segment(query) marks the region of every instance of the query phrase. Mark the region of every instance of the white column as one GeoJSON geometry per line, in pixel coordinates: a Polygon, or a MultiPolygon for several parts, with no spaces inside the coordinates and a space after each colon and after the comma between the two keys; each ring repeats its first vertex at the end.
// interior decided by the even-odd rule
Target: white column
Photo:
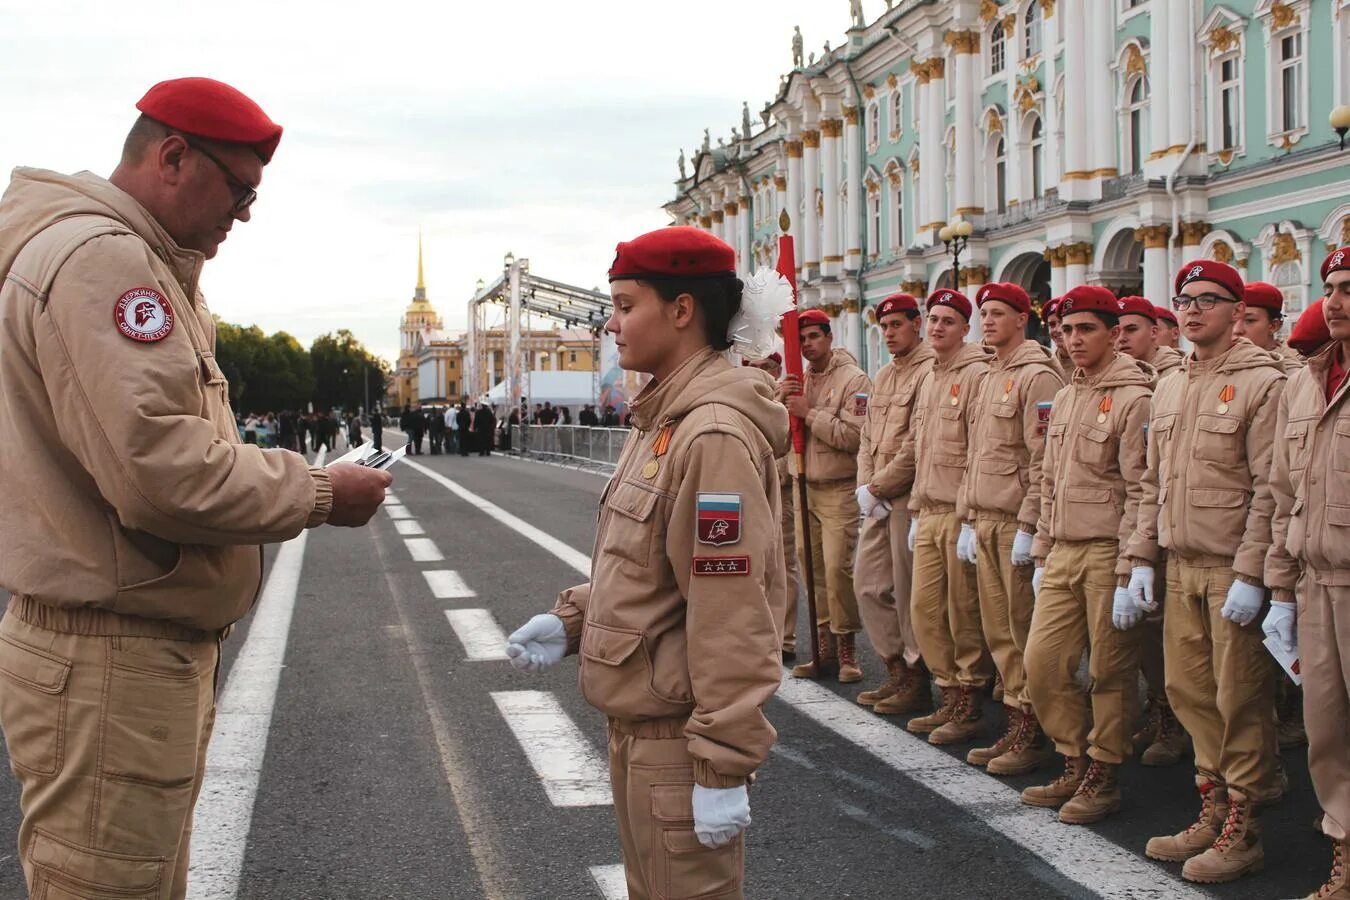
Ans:
{"type": "Polygon", "coordinates": [[[858,355],[860,347],[859,331],[861,327],[861,322],[859,308],[859,301],[855,299],[846,299],[839,319],[843,333],[841,341],[836,341],[836,346],[847,350],[862,362],[862,357],[858,355]]]}
{"type": "Polygon", "coordinates": [[[1065,291],[1087,283],[1088,263],[1087,253],[1092,245],[1084,243],[1076,243],[1063,248],[1066,254],[1065,291]]]}
{"type": "MultiPolygon", "coordinates": [[[[1173,39],[1166,7],[1156,8],[1156,4],[1150,15],[1150,34],[1152,69],[1155,75],[1149,97],[1150,145],[1144,172],[1150,177],[1163,177],[1170,171],[1172,164],[1164,159],[1170,143],[1171,102],[1186,103],[1185,96],[1174,97],[1170,86],[1171,46],[1173,39]]],[[[1178,41],[1186,40],[1184,35],[1176,35],[1178,41]]]]}
{"type": "Polygon", "coordinates": [[[929,77],[926,102],[922,118],[921,141],[922,182],[926,195],[926,213],[928,221],[921,224],[939,226],[949,220],[946,193],[946,149],[944,144],[945,126],[945,101],[944,60],[940,57],[928,60],[927,65],[929,77]]]}
{"type": "Polygon", "coordinates": [[[820,271],[820,215],[815,202],[820,183],[820,131],[812,129],[803,132],[803,181],[804,215],[802,225],[803,232],[801,244],[803,279],[808,280],[820,271]]]}
{"type": "MultiPolygon", "coordinates": [[[[1169,125],[1168,132],[1169,150],[1174,148],[1179,152],[1192,140],[1192,95],[1189,86],[1191,77],[1190,64],[1196,41],[1186,37],[1188,25],[1187,3],[1174,0],[1165,8],[1174,39],[1170,43],[1167,59],[1168,71],[1167,83],[1175,93],[1174,102],[1169,104],[1169,125]]],[[[1158,58],[1155,52],[1153,58],[1158,58]]]]}
{"type": "Polygon", "coordinates": [[[742,253],[740,237],[740,219],[738,213],[738,207],[734,197],[729,194],[724,209],[724,219],[725,233],[723,238],[736,252],[736,271],[739,272],[745,267],[746,261],[742,253]]]}
{"type": "MultiPolygon", "coordinates": [[[[1094,60],[1089,63],[1082,4],[1062,3],[1057,5],[1063,17],[1065,48],[1064,173],[1060,188],[1060,198],[1067,200],[1085,200],[1093,197],[1090,184],[1091,168],[1088,151],[1088,96],[1086,85],[1090,65],[1108,66],[1108,60],[1094,60]]],[[[1053,97],[1047,96],[1047,105],[1053,106],[1053,97]]]]}
{"type": "MultiPolygon", "coordinates": [[[[918,241],[920,235],[932,219],[929,215],[927,180],[923,175],[928,165],[929,142],[926,130],[919,128],[919,170],[911,171],[911,214],[914,241],[918,241]]],[[[928,78],[921,63],[914,63],[916,78],[914,89],[914,103],[920,114],[921,122],[926,120],[929,87],[928,78]]]]}
{"type": "MultiPolygon", "coordinates": [[[[857,106],[845,107],[845,121],[844,140],[847,178],[847,191],[845,217],[845,269],[856,272],[862,268],[863,246],[861,227],[863,208],[866,199],[862,187],[863,152],[859,122],[859,110],[857,106]]],[[[868,247],[869,252],[877,252],[878,248],[868,247]]]]}
{"type": "Polygon", "coordinates": [[[1051,267],[1051,298],[1057,298],[1061,296],[1067,291],[1066,280],[1066,269],[1064,255],[1057,247],[1049,251],[1051,267]]]}
{"type": "MultiPolygon", "coordinates": [[[[1004,125],[1004,138],[1007,161],[1005,169],[1006,191],[1009,202],[1030,200],[1030,188],[1023,192],[1021,183],[1022,167],[1020,155],[1022,113],[1010,99],[1004,125]]],[[[1018,60],[1021,52],[1021,43],[1017,38],[1019,31],[1018,17],[1014,11],[1004,18],[1006,91],[1008,99],[1014,97],[1017,87],[1018,60]]],[[[1047,116],[1044,148],[1050,151],[1054,144],[1051,121],[1047,116]]],[[[1047,54],[1047,71],[1053,71],[1053,54],[1047,54]]],[[[1051,102],[1046,107],[1054,106],[1051,102]]],[[[1050,158],[1047,152],[1045,159],[1050,158]]]]}
{"type": "MultiPolygon", "coordinates": [[[[1053,93],[1057,78],[1057,68],[1056,50],[1058,45],[1054,15],[1055,6],[1043,10],[1042,21],[1042,53],[1045,69],[1043,124],[1044,145],[1043,162],[1045,169],[1042,176],[1044,185],[1056,184],[1062,166],[1064,149],[1057,137],[1061,128],[1059,108],[1053,93]]],[[[1023,199],[1031,200],[1031,185],[1026,185],[1023,199]]],[[[1019,30],[1017,40],[1019,48],[1022,44],[1019,30]]],[[[1016,170],[1020,178],[1021,167],[1016,170]]],[[[1013,96],[1011,87],[1009,97],[1013,96]]]]}
{"type": "Polygon", "coordinates": [[[1140,227],[1137,234],[1139,239],[1144,245],[1143,261],[1144,275],[1144,296],[1153,304],[1159,306],[1169,305],[1172,282],[1168,256],[1168,236],[1170,229],[1166,224],[1140,227]]]}
{"type": "Polygon", "coordinates": [[[956,151],[955,195],[953,205],[958,215],[969,216],[983,212],[976,200],[976,170],[977,162],[976,143],[977,103],[980,91],[977,82],[977,68],[980,58],[978,54],[980,38],[979,31],[970,31],[949,33],[954,52],[956,86],[955,107],[956,151]]]}
{"type": "Polygon", "coordinates": [[[1115,17],[1112,11],[1103,9],[1083,19],[1088,49],[1088,59],[1092,61],[1086,71],[1089,120],[1089,159],[1094,178],[1113,177],[1118,174],[1117,155],[1117,106],[1114,88],[1114,73],[1111,64],[1115,57],[1114,37],[1115,31],[1115,17]]]}
{"type": "Polygon", "coordinates": [[[843,259],[840,245],[839,222],[839,146],[843,125],[840,119],[828,118],[821,121],[821,144],[820,159],[824,225],[821,274],[825,276],[838,276],[842,267],[843,259]]]}
{"type": "Polygon", "coordinates": [[[974,301],[988,276],[988,269],[984,267],[974,266],[968,268],[963,266],[962,273],[971,279],[960,290],[970,299],[972,306],[972,317],[970,321],[970,330],[966,338],[966,342],[979,342],[983,340],[980,312],[974,301]]]}
{"type": "Polygon", "coordinates": [[[744,273],[752,273],[757,266],[752,254],[752,248],[751,233],[754,225],[750,198],[744,194],[738,196],[739,211],[738,220],[737,244],[740,263],[740,271],[744,273]]]}
{"type": "Polygon", "coordinates": [[[797,269],[800,276],[805,250],[802,243],[804,232],[801,209],[803,193],[803,147],[800,138],[789,137],[786,146],[788,162],[787,187],[787,206],[790,222],[790,233],[794,240],[794,253],[797,269]]]}

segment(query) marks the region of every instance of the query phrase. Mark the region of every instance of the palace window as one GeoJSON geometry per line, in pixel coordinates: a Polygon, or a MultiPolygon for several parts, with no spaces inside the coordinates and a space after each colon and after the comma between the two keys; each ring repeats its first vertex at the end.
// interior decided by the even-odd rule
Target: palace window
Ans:
{"type": "Polygon", "coordinates": [[[1030,134],[1028,159],[1030,164],[1031,176],[1032,196],[1037,199],[1044,197],[1044,139],[1042,119],[1038,116],[1034,116],[1029,130],[1030,134]]]}
{"type": "Polygon", "coordinates": [[[880,111],[879,104],[873,103],[868,105],[866,114],[867,118],[867,142],[869,146],[874,148],[879,144],[880,130],[880,111]]]}
{"type": "Polygon", "coordinates": [[[895,186],[891,194],[892,200],[891,232],[889,244],[892,249],[897,249],[904,245],[903,234],[903,179],[901,184],[895,186]]]}
{"type": "Polygon", "coordinates": [[[1126,140],[1126,158],[1129,173],[1142,173],[1145,157],[1147,118],[1148,84],[1144,76],[1138,76],[1128,88],[1125,112],[1126,140]]]}
{"type": "Polygon", "coordinates": [[[1007,208],[1007,165],[1006,142],[1003,137],[998,136],[994,152],[994,162],[995,206],[999,212],[1004,212],[1007,208]]]}
{"type": "Polygon", "coordinates": [[[1237,55],[1231,55],[1221,60],[1218,65],[1218,148],[1222,150],[1230,150],[1238,148],[1242,144],[1241,61],[1237,55]]]}
{"type": "Polygon", "coordinates": [[[1032,0],[1027,6],[1023,20],[1023,40],[1024,58],[1029,59],[1040,53],[1042,49],[1042,11],[1038,0],[1032,0]]]}
{"type": "Polygon", "coordinates": [[[569,351],[569,364],[577,364],[577,351],[569,351]]]}
{"type": "Polygon", "coordinates": [[[903,92],[901,87],[898,85],[892,90],[890,100],[890,119],[891,131],[894,136],[898,136],[903,131],[903,92]]]}
{"type": "Polygon", "coordinates": [[[995,22],[989,36],[989,76],[995,76],[1005,71],[1005,35],[1003,26],[1001,22],[995,22]]]}
{"type": "Polygon", "coordinates": [[[1291,132],[1304,126],[1302,105],[1304,74],[1303,32],[1296,31],[1279,38],[1278,69],[1278,84],[1275,89],[1278,93],[1280,131],[1291,132]]]}
{"type": "Polygon", "coordinates": [[[881,222],[881,198],[879,192],[868,193],[868,223],[867,246],[871,253],[878,253],[880,248],[881,222]]]}

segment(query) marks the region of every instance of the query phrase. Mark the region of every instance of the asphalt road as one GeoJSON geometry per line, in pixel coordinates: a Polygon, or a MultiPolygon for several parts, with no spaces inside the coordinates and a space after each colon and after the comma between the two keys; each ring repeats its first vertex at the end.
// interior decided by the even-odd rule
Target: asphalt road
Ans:
{"type": "MultiPolygon", "coordinates": [[[[268,551],[273,575],[264,601],[227,643],[221,694],[252,704],[275,682],[275,704],[248,707],[218,729],[207,793],[234,799],[199,807],[198,838],[212,844],[195,855],[192,897],[297,898],[600,898],[620,856],[604,782],[604,720],[579,697],[573,660],[538,676],[519,673],[494,656],[495,637],[549,607],[559,589],[578,583],[594,535],[595,503],[605,482],[595,475],[505,458],[422,456],[395,468],[394,499],[365,530],[318,529],[301,546],[268,551]],[[289,628],[274,617],[292,601],[281,574],[293,561],[299,568],[289,628]],[[211,778],[256,785],[256,794],[214,790],[211,778]],[[257,772],[233,764],[256,742],[257,772]]],[[[1265,816],[1267,871],[1234,884],[1206,891],[1180,881],[1179,867],[1146,861],[1141,848],[1150,835],[1184,828],[1197,809],[1189,768],[1123,770],[1124,809],[1090,829],[1059,825],[1052,812],[1021,807],[1015,791],[1044,777],[998,780],[963,763],[964,748],[947,754],[902,731],[903,722],[873,716],[852,699],[882,673],[881,663],[864,650],[864,686],[788,681],[768,709],[780,739],[752,791],[747,897],[759,898],[1293,897],[1309,893],[1325,876],[1331,854],[1310,826],[1316,812],[1302,751],[1286,753],[1291,795],[1265,816]]],[[[0,777],[0,898],[25,896],[13,843],[19,818],[14,779],[0,777]]]]}

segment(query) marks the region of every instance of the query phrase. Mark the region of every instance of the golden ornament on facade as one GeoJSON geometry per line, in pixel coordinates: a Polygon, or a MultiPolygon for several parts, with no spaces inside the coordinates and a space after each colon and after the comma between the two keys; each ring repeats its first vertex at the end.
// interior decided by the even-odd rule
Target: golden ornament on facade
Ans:
{"type": "Polygon", "coordinates": [[[801,158],[803,154],[803,142],[789,140],[784,143],[786,154],[788,158],[801,158]]]}
{"type": "Polygon", "coordinates": [[[1346,216],[1342,221],[1341,226],[1341,245],[1350,245],[1350,216],[1346,216]]]}
{"type": "Polygon", "coordinates": [[[898,86],[898,78],[895,73],[891,72],[887,77],[886,82],[889,88],[894,89],[898,86]]]}
{"type": "Polygon", "coordinates": [[[844,301],[843,306],[843,312],[854,313],[859,312],[859,303],[857,299],[849,298],[844,301]]]}
{"type": "Polygon", "coordinates": [[[1280,233],[1275,236],[1270,263],[1273,266],[1291,262],[1301,261],[1302,256],[1292,235],[1285,233],[1280,233]]]}
{"type": "Polygon", "coordinates": [[[1201,222],[1180,223],[1180,231],[1183,246],[1196,246],[1200,244],[1208,233],[1213,229],[1209,223],[1201,222]]]}
{"type": "Polygon", "coordinates": [[[951,47],[959,54],[969,54],[978,52],[980,48],[980,36],[979,32],[972,30],[947,32],[944,36],[944,43],[951,47]]]}
{"type": "Polygon", "coordinates": [[[1055,0],[1039,0],[1042,10],[1044,18],[1050,18],[1054,15],[1055,0]]]}
{"type": "Polygon", "coordinates": [[[988,110],[986,117],[986,130],[989,134],[1000,133],[1004,130],[1001,119],[996,109],[992,108],[988,110]]]}
{"type": "Polygon", "coordinates": [[[1126,72],[1127,76],[1142,75],[1146,74],[1146,64],[1138,44],[1132,43],[1128,46],[1126,61],[1126,72]]]}
{"type": "Polygon", "coordinates": [[[864,180],[864,186],[868,194],[871,195],[878,193],[880,186],[879,182],[869,175],[867,179],[864,180]]]}
{"type": "Polygon", "coordinates": [[[980,18],[987,23],[991,21],[997,17],[999,13],[999,7],[995,0],[983,0],[980,12],[980,18]]]}
{"type": "Polygon", "coordinates": [[[1270,8],[1271,25],[1272,31],[1284,28],[1297,23],[1299,18],[1296,10],[1287,3],[1276,0],[1270,8]]]}
{"type": "Polygon", "coordinates": [[[1005,38],[1016,34],[1016,23],[1017,17],[1015,11],[1005,16],[1002,21],[1005,38]]]}
{"type": "Polygon", "coordinates": [[[790,232],[791,223],[791,219],[786,209],[785,209],[780,213],[779,220],[779,226],[781,231],[785,233],[790,232]]]}
{"type": "Polygon", "coordinates": [[[1236,46],[1239,39],[1237,33],[1225,26],[1217,26],[1209,32],[1208,39],[1214,51],[1218,53],[1224,53],[1236,46]]]}
{"type": "Polygon", "coordinates": [[[1232,248],[1226,241],[1218,240],[1212,245],[1210,253],[1211,258],[1219,262],[1226,264],[1231,264],[1235,255],[1232,248]]]}
{"type": "Polygon", "coordinates": [[[802,143],[805,148],[818,149],[820,145],[820,141],[821,135],[820,131],[814,130],[808,130],[802,133],[802,143]]]}
{"type": "Polygon", "coordinates": [[[773,177],[774,188],[778,191],[787,191],[787,176],[775,174],[773,177]]]}
{"type": "Polygon", "coordinates": [[[1216,155],[1221,164],[1225,166],[1230,165],[1235,156],[1235,152],[1229,148],[1218,152],[1216,155]]]}
{"type": "Polygon", "coordinates": [[[842,119],[823,119],[820,123],[820,133],[823,138],[838,138],[842,135],[844,124],[842,119]]]}
{"type": "Polygon", "coordinates": [[[875,87],[871,84],[867,84],[863,86],[863,95],[865,99],[870,100],[875,97],[875,87]]]}
{"type": "Polygon", "coordinates": [[[705,229],[711,228],[713,221],[710,216],[699,216],[699,222],[700,226],[705,229]]]}
{"type": "Polygon", "coordinates": [[[1073,244],[1066,245],[1061,248],[1065,253],[1067,265],[1087,265],[1091,263],[1094,251],[1093,245],[1089,242],[1081,242],[1073,244]]]}
{"type": "Polygon", "coordinates": [[[859,111],[857,106],[845,106],[843,109],[845,120],[848,125],[858,125],[859,119],[859,111]]]}

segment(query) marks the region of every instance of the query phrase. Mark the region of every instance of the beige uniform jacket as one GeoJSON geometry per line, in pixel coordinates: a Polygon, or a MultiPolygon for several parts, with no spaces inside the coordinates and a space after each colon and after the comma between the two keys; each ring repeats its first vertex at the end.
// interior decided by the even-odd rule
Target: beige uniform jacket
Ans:
{"type": "Polygon", "coordinates": [[[1152,357],[1148,362],[1156,371],[1158,380],[1182,367],[1185,357],[1181,352],[1174,348],[1164,345],[1158,345],[1152,357]]]}
{"type": "Polygon", "coordinates": [[[1274,349],[1269,352],[1274,356],[1286,375],[1290,376],[1307,365],[1307,360],[1298,352],[1283,342],[1277,341],[1274,349]]]}
{"type": "Polygon", "coordinates": [[[909,507],[914,512],[955,512],[962,481],[966,474],[969,456],[969,413],[981,379],[988,370],[992,353],[982,345],[967,343],[945,364],[935,362],[934,368],[922,379],[914,423],[901,452],[911,460],[916,472],[909,507]]]}
{"type": "Polygon", "coordinates": [[[286,540],[325,519],[332,502],[328,476],[295,453],[239,444],[227,383],[214,357],[214,321],[196,287],[204,256],[179,248],[139,204],[105,180],[87,173],[71,177],[38,170],[18,169],[0,207],[0,387],[0,444],[6,456],[0,471],[0,585],[52,607],[92,607],[204,630],[221,629],[247,613],[260,587],[263,543],[286,540]],[[175,322],[163,338],[145,343],[123,335],[113,317],[118,300],[135,289],[148,289],[168,300],[175,322]]]}
{"type": "MultiPolygon", "coordinates": [[[[817,374],[808,367],[805,373],[805,393],[810,409],[806,418],[807,434],[805,453],[806,476],[809,482],[825,482],[856,478],[857,461],[861,427],[865,419],[871,381],[847,351],[835,349],[825,371],[817,374]]],[[[795,456],[792,463],[792,473],[796,474],[795,456]]]]}
{"type": "Polygon", "coordinates": [[[970,463],[958,504],[958,515],[972,520],[978,512],[999,513],[1016,518],[1022,530],[1035,535],[1041,508],[1041,467],[1052,400],[1065,382],[1050,352],[1034,341],[1026,341],[1003,359],[991,358],[988,370],[977,393],[971,415],[970,463]]]}
{"type": "Polygon", "coordinates": [[[1329,404],[1326,400],[1327,371],[1339,346],[1334,344],[1312,358],[1306,367],[1291,375],[1280,400],[1270,483],[1275,500],[1271,547],[1265,559],[1265,582],[1279,599],[1291,600],[1301,566],[1309,567],[1338,587],[1350,585],[1350,400],[1350,378],[1341,386],[1329,404]]]}
{"type": "Polygon", "coordinates": [[[1155,391],[1149,430],[1148,464],[1137,522],[1126,551],[1130,557],[1150,563],[1156,559],[1158,545],[1202,565],[1232,564],[1235,574],[1255,584],[1262,584],[1264,559],[1271,542],[1271,518],[1274,504],[1269,478],[1278,402],[1285,378],[1273,356],[1241,337],[1228,352],[1213,360],[1199,361],[1189,354],[1182,369],[1162,380],[1155,391]]]}
{"type": "Polygon", "coordinates": [[[693,356],[661,384],[651,383],[630,406],[633,429],[601,501],[590,583],[564,591],[553,610],[565,623],[569,653],[580,653],[579,685],[588,702],[612,718],[633,721],[687,717],[685,729],[698,783],[708,787],[740,786],[766,758],[776,734],[762,710],[780,682],[778,617],[785,604],[786,574],[781,528],[781,497],[775,457],[786,451],[789,421],[770,378],[757,370],[733,366],[709,349],[693,356]],[[667,452],[658,455],[662,431],[671,428],[667,452]]]}
{"type": "MultiPolygon", "coordinates": [[[[1075,370],[1070,384],[1060,389],[1054,397],[1042,467],[1041,511],[1032,555],[1043,562],[1057,541],[1116,540],[1121,548],[1130,534],[1142,494],[1141,480],[1146,466],[1146,431],[1149,419],[1153,368],[1125,354],[1117,354],[1111,364],[1096,377],[1089,377],[1081,370],[1075,370]]],[[[1117,563],[1117,575],[1129,575],[1129,560],[1122,554],[1117,563]]]]}
{"type": "Polygon", "coordinates": [[[896,356],[878,372],[862,430],[858,458],[858,486],[868,485],[873,495],[882,499],[891,500],[907,496],[912,488],[915,471],[913,456],[901,453],[906,438],[911,430],[920,384],[924,376],[932,369],[937,354],[925,343],[920,343],[905,356],[896,356]]]}

